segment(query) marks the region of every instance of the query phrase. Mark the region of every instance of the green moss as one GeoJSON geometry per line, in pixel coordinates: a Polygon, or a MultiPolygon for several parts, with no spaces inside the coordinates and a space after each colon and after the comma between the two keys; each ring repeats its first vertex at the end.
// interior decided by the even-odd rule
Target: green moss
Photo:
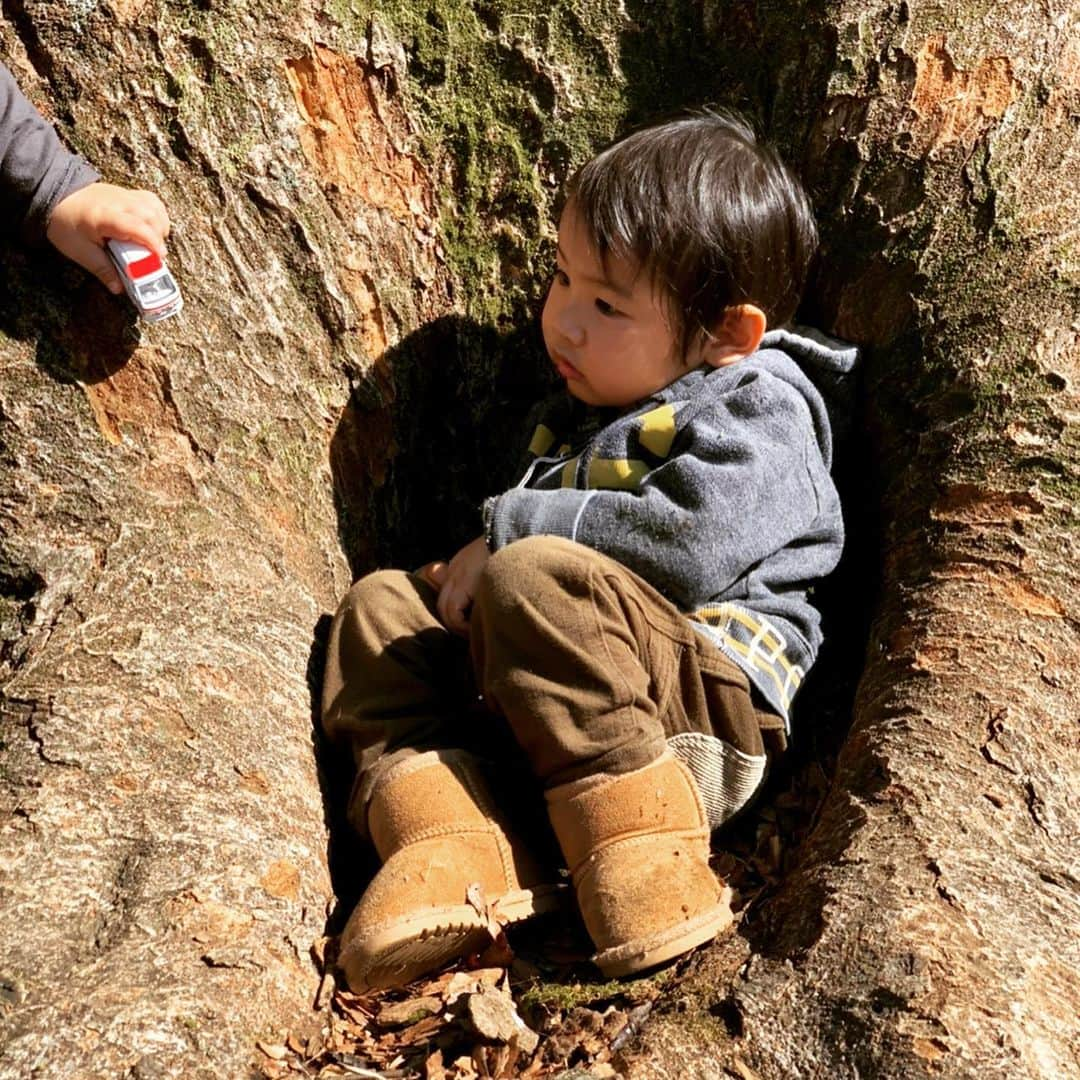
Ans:
{"type": "Polygon", "coordinates": [[[236,131],[238,140],[256,141],[255,133],[240,126],[246,122],[250,106],[250,96],[238,82],[215,71],[206,89],[205,103],[213,119],[228,124],[227,130],[236,131]]]}
{"type": "Polygon", "coordinates": [[[618,979],[595,982],[546,982],[533,984],[518,995],[518,1000],[523,1009],[541,1007],[566,1011],[573,1008],[618,999],[634,1004],[654,999],[671,979],[673,969],[663,969],[657,973],[634,980],[618,979]]]}
{"type": "Polygon", "coordinates": [[[374,24],[378,38],[400,45],[407,59],[406,72],[395,71],[406,109],[421,121],[421,153],[438,180],[441,238],[448,264],[462,285],[467,312],[483,323],[503,325],[525,316],[542,276],[553,196],[568,173],[614,132],[625,110],[621,80],[610,63],[605,42],[625,20],[616,3],[599,4],[586,21],[571,6],[524,0],[520,3],[431,0],[417,5],[403,0],[330,0],[328,8],[356,52],[365,56],[374,24]]]}
{"type": "MultiPolygon", "coordinates": [[[[178,104],[176,118],[187,132],[209,129],[214,131],[225,150],[221,163],[223,172],[230,180],[238,174],[247,154],[258,138],[259,124],[249,84],[242,84],[231,69],[243,70],[245,45],[241,37],[239,4],[226,1],[212,6],[186,5],[171,8],[165,16],[169,31],[182,39],[186,46],[186,52],[178,52],[158,74],[162,94],[178,104]]],[[[180,156],[185,156],[184,141],[173,125],[172,134],[180,156]]]]}
{"type": "Polygon", "coordinates": [[[301,483],[309,483],[320,467],[322,458],[317,445],[313,445],[311,440],[300,435],[287,438],[272,438],[265,441],[266,451],[286,476],[301,483]]]}
{"type": "Polygon", "coordinates": [[[868,76],[876,63],[879,47],[874,31],[874,20],[864,12],[859,18],[839,27],[836,60],[828,82],[829,96],[857,94],[865,90],[868,76]]]}
{"type": "MultiPolygon", "coordinates": [[[[556,194],[570,173],[625,124],[677,108],[721,101],[758,108],[768,97],[757,84],[766,78],[773,58],[747,54],[746,45],[725,32],[724,20],[738,16],[667,0],[603,0],[585,5],[566,0],[328,0],[328,12],[341,24],[343,41],[360,56],[373,52],[373,60],[391,67],[409,114],[421,120],[421,152],[438,180],[441,234],[447,261],[461,285],[466,311],[483,323],[505,326],[526,316],[547,272],[551,213],[556,194]],[[403,51],[405,70],[392,58],[403,51]]],[[[808,44],[796,46],[782,61],[806,69],[808,44]]]]}

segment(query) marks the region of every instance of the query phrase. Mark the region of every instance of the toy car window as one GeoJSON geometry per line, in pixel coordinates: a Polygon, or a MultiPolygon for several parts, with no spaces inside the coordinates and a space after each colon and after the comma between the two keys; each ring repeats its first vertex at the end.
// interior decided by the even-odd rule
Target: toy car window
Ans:
{"type": "Polygon", "coordinates": [[[164,275],[138,287],[140,297],[145,301],[160,299],[170,295],[176,291],[176,287],[169,274],[164,275]]]}

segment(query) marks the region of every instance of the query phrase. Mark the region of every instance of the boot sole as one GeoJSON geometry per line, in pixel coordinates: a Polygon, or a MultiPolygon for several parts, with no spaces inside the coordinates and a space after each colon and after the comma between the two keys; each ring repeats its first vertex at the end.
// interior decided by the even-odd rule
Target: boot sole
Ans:
{"type": "Polygon", "coordinates": [[[610,978],[626,976],[650,969],[680,956],[697,946],[712,940],[732,924],[733,916],[730,905],[732,897],[731,889],[725,886],[717,906],[690,920],[679,923],[655,934],[603,950],[594,955],[593,961],[605,976],[610,978]]]}
{"type": "MultiPolygon", "coordinates": [[[[346,973],[350,987],[358,992],[366,989],[399,987],[470,953],[481,951],[492,939],[485,919],[470,905],[457,905],[452,907],[428,908],[374,930],[338,961],[346,973]]],[[[497,906],[507,925],[562,907],[570,893],[567,885],[556,884],[517,892],[499,899],[497,906]]]]}

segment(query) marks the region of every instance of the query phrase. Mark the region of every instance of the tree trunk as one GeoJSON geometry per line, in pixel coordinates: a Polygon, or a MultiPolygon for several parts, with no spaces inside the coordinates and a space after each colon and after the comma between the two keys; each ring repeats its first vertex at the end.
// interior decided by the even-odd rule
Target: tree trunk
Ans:
{"type": "Polygon", "coordinates": [[[1033,9],[807,3],[499,5],[276,6],[264,0],[176,8],[118,0],[94,7],[4,0],[0,49],[26,91],[111,180],[158,189],[178,225],[169,254],[187,303],[182,318],[139,330],[124,305],[48,254],[10,250],[0,257],[0,487],[4,743],[0,979],[4,1010],[0,1076],[241,1076],[257,1040],[298,1023],[319,988],[310,952],[334,903],[313,728],[321,627],[351,575],[386,559],[403,565],[449,549],[476,524],[469,515],[540,373],[526,317],[541,288],[550,201],[561,180],[622,120],[674,105],[722,99],[749,109],[809,178],[826,243],[810,311],[827,328],[867,345],[862,411],[848,448],[854,557],[832,603],[833,653],[798,721],[809,732],[847,653],[867,648],[852,724],[816,825],[778,887],[700,962],[681,1009],[651,1019],[633,1073],[657,1076],[1066,1076],[1080,1072],[1077,832],[1077,477],[1079,209],[1080,26],[1061,0],[1033,9]],[[865,645],[867,574],[879,595],[865,645]]]}
{"type": "MultiPolygon", "coordinates": [[[[176,220],[169,258],[187,301],[182,317],[147,328],[134,325],[131,308],[49,253],[5,252],[0,285],[0,444],[3,448],[3,784],[0,1074],[7,1076],[240,1076],[260,1039],[307,1011],[320,983],[310,948],[324,934],[331,903],[326,821],[314,753],[313,704],[321,676],[317,633],[350,581],[336,526],[328,448],[354,380],[377,405],[385,378],[378,361],[391,336],[447,310],[447,277],[438,260],[431,179],[410,150],[411,130],[398,107],[353,58],[310,47],[312,11],[260,26],[259,12],[135,6],[87,7],[75,28],[63,25],[51,4],[4,5],[3,45],[18,80],[111,180],[159,190],[176,220]]],[[[370,471],[386,468],[376,409],[371,418],[370,471]]]]}

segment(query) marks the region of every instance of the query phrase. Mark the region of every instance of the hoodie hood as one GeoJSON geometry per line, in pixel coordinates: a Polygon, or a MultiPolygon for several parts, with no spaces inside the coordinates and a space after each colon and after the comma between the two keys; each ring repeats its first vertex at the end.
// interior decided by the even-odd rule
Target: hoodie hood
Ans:
{"type": "Polygon", "coordinates": [[[763,360],[766,353],[780,352],[791,358],[813,385],[824,401],[835,443],[843,445],[850,430],[854,403],[855,385],[854,371],[859,361],[859,351],[857,346],[829,336],[814,328],[797,325],[769,331],[763,337],[755,361],[763,360]]]}

